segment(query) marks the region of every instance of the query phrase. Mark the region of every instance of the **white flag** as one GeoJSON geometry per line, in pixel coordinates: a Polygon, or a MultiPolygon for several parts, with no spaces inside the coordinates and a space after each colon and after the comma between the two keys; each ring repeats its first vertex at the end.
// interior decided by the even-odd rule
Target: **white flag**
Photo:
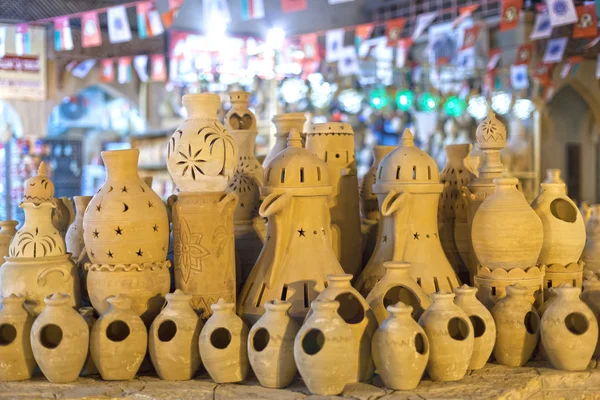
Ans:
{"type": "Polygon", "coordinates": [[[600,55],[598,55],[597,62],[596,75],[597,79],[600,79],[600,55]]]}
{"type": "Polygon", "coordinates": [[[96,64],[96,60],[94,59],[90,59],[84,61],[80,63],[75,67],[73,69],[71,73],[74,76],[81,79],[85,78],[89,72],[94,66],[96,64]]]}
{"type": "Polygon", "coordinates": [[[437,12],[431,12],[429,13],[421,14],[417,16],[416,25],[414,32],[413,30],[412,41],[416,41],[421,35],[437,17],[437,12]]]}
{"type": "Polygon", "coordinates": [[[549,15],[545,13],[538,13],[535,20],[534,27],[532,31],[530,36],[530,40],[536,40],[549,38],[552,32],[552,26],[549,15]]]}
{"type": "Polygon", "coordinates": [[[136,55],[138,56],[134,56],[133,61],[134,67],[136,71],[141,82],[147,82],[148,80],[148,72],[147,68],[148,62],[148,55],[136,55]]]}
{"type": "Polygon", "coordinates": [[[108,29],[109,39],[110,43],[120,43],[130,41],[132,37],[131,31],[126,9],[124,6],[115,6],[107,10],[108,29]]]}
{"type": "Polygon", "coordinates": [[[347,46],[342,49],[340,58],[338,61],[338,72],[340,76],[346,76],[358,74],[360,73],[360,68],[355,46],[347,46]]]}
{"type": "Polygon", "coordinates": [[[563,37],[561,38],[551,39],[548,41],[543,59],[543,64],[557,63],[561,61],[568,42],[568,37],[563,37]]]}
{"type": "Polygon", "coordinates": [[[552,27],[567,25],[576,23],[578,20],[576,9],[573,4],[572,0],[546,0],[550,19],[552,27]]]}
{"type": "Polygon", "coordinates": [[[4,56],[6,52],[6,26],[0,26],[0,58],[4,57],[4,56]]]}
{"type": "Polygon", "coordinates": [[[164,31],[164,29],[160,13],[155,9],[151,9],[148,13],[148,19],[152,36],[156,36],[162,34],[164,31]]]}
{"type": "Polygon", "coordinates": [[[570,73],[572,69],[572,64],[569,62],[568,62],[563,65],[560,75],[562,79],[566,78],[570,73]]]}
{"type": "Polygon", "coordinates": [[[529,88],[528,68],[526,64],[522,64],[520,65],[512,65],[510,70],[511,82],[513,89],[517,90],[521,90],[529,88]]]}
{"type": "Polygon", "coordinates": [[[325,57],[327,62],[338,61],[341,57],[343,52],[344,38],[345,33],[344,29],[335,29],[327,31],[326,36],[326,53],[325,57]]]}

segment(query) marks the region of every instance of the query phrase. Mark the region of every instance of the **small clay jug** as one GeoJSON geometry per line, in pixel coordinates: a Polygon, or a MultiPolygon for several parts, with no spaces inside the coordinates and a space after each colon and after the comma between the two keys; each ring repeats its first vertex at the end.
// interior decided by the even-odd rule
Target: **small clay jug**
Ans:
{"type": "Polygon", "coordinates": [[[30,336],[33,353],[36,361],[46,378],[53,383],[67,383],[76,380],[85,363],[90,339],[88,325],[81,315],[72,308],[68,294],[56,293],[48,296],[44,299],[46,306],[42,312],[36,319],[32,327],[30,336]]]}
{"type": "Polygon", "coordinates": [[[235,305],[221,298],[217,303],[211,305],[212,315],[207,321],[201,332],[199,340],[199,351],[206,369],[215,383],[230,383],[244,381],[248,372],[249,363],[247,350],[248,328],[244,322],[234,313],[235,305]]]}
{"type": "Polygon", "coordinates": [[[149,332],[149,351],[152,362],[160,378],[164,380],[188,380],[193,378],[201,364],[200,356],[197,344],[203,324],[191,305],[192,296],[178,289],[174,293],[166,294],[167,304],[151,325],[149,332]]]}
{"type": "Polygon", "coordinates": [[[491,311],[497,329],[496,342],[493,353],[496,361],[500,364],[512,367],[522,366],[529,360],[538,343],[540,318],[535,308],[528,298],[530,290],[518,284],[506,287],[507,296],[498,301],[491,311]]]}
{"type": "Polygon", "coordinates": [[[420,381],[426,368],[429,356],[429,341],[422,327],[412,319],[412,308],[399,301],[396,305],[388,306],[389,317],[378,328],[373,338],[372,347],[372,353],[376,368],[386,387],[396,390],[410,390],[416,388],[420,381]]]}
{"type": "Polygon", "coordinates": [[[134,378],[143,360],[147,350],[148,338],[146,327],[141,319],[131,308],[131,301],[127,296],[118,295],[107,298],[109,306],[107,311],[101,315],[92,328],[90,344],[92,356],[96,366],[104,380],[130,380],[134,378]]]}
{"type": "Polygon", "coordinates": [[[83,217],[88,204],[92,200],[92,196],[74,196],[73,198],[75,205],[75,218],[66,232],[65,240],[67,252],[71,253],[74,260],[77,260],[85,246],[83,236],[83,217]]]}
{"type": "Polygon", "coordinates": [[[376,318],[368,303],[357,290],[351,287],[352,275],[348,274],[331,274],[327,276],[328,286],[318,295],[317,300],[335,300],[339,302],[338,314],[349,326],[352,330],[358,345],[355,350],[357,352],[358,362],[357,368],[351,382],[360,382],[365,381],[371,378],[374,372],[374,366],[371,354],[371,346],[372,338],[378,326],[376,318]]]}
{"type": "Polygon", "coordinates": [[[490,312],[476,297],[477,292],[477,288],[464,285],[459,288],[453,289],[456,296],[454,302],[458,306],[466,313],[470,320],[473,327],[474,339],[474,345],[473,352],[469,366],[469,370],[474,370],[483,368],[489,359],[493,350],[496,339],[496,328],[494,320],[490,312]]]}
{"type": "Polygon", "coordinates": [[[248,355],[250,364],[253,370],[262,386],[272,388],[286,388],[293,380],[297,372],[293,350],[295,337],[301,327],[288,313],[292,303],[276,299],[265,303],[266,312],[250,329],[248,344],[248,355]]]}
{"type": "MultiPolygon", "coordinates": [[[[79,310],[79,314],[83,317],[87,324],[91,335],[91,330],[97,319],[93,307],[81,307],[79,310]]],[[[91,350],[89,348],[85,363],[81,372],[80,371],[80,376],[85,376],[98,374],[98,370],[95,365],[91,354],[91,350]]]]}
{"type": "Polygon", "coordinates": [[[556,369],[571,371],[582,371],[587,368],[595,350],[598,340],[598,325],[596,317],[591,309],[580,299],[581,289],[570,284],[562,284],[554,290],[556,299],[546,309],[541,320],[541,340],[549,360],[556,369]]]}
{"type": "Polygon", "coordinates": [[[294,355],[299,372],[310,392],[321,396],[334,395],[342,393],[347,383],[354,381],[358,361],[354,350],[358,345],[352,330],[338,314],[339,302],[327,300],[316,300],[311,303],[312,313],[302,326],[295,339],[294,350],[294,355]]]}
{"type": "Polygon", "coordinates": [[[9,255],[10,244],[12,239],[16,233],[16,227],[19,221],[9,220],[7,221],[0,221],[0,266],[5,262],[4,257],[9,255]]]}
{"type": "MultiPolygon", "coordinates": [[[[589,279],[583,280],[583,292],[580,297],[583,302],[592,310],[597,320],[600,320],[600,281],[595,275],[589,279]]],[[[597,345],[594,353],[594,357],[600,357],[600,340],[597,345]]]]}
{"type": "Polygon", "coordinates": [[[388,261],[383,264],[385,269],[385,273],[381,280],[377,282],[367,297],[366,300],[376,317],[378,323],[381,324],[388,318],[389,314],[387,307],[395,304],[400,301],[412,307],[412,316],[417,321],[425,309],[430,306],[431,302],[430,298],[409,274],[410,268],[410,263],[399,261],[388,261]]]}
{"type": "Polygon", "coordinates": [[[25,298],[12,294],[2,298],[2,307],[0,310],[0,381],[13,381],[26,380],[31,378],[35,368],[36,364],[31,347],[30,334],[34,319],[27,311],[24,306],[25,298]]]}

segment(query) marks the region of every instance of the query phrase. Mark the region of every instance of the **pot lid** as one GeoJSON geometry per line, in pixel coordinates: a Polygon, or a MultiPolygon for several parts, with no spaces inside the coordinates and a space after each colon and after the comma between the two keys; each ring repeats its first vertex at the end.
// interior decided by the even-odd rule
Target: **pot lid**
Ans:
{"type": "Polygon", "coordinates": [[[42,161],[40,164],[37,175],[33,176],[26,181],[24,187],[24,195],[23,202],[31,202],[37,204],[52,201],[54,194],[54,184],[47,175],[45,163],[42,161]]]}

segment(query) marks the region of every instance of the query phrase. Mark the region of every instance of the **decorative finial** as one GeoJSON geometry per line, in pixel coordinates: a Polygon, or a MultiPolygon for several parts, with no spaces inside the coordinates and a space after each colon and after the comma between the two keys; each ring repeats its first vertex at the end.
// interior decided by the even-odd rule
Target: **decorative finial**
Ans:
{"type": "Polygon", "coordinates": [[[414,146],[414,138],[412,132],[411,133],[410,129],[406,128],[403,133],[401,140],[401,145],[404,146],[414,146]]]}
{"type": "Polygon", "coordinates": [[[302,141],[301,136],[297,129],[293,128],[290,133],[288,137],[288,147],[295,147],[297,148],[302,147],[302,141]]]}
{"type": "Polygon", "coordinates": [[[47,176],[47,173],[45,163],[46,162],[42,161],[39,166],[37,175],[40,176],[47,176]]]}

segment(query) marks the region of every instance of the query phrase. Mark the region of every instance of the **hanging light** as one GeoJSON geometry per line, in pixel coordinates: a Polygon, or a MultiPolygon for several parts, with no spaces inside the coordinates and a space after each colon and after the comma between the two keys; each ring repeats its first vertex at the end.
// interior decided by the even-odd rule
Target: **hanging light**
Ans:
{"type": "Polygon", "coordinates": [[[528,99],[517,99],[512,109],[513,114],[518,118],[522,120],[528,119],[533,111],[534,111],[535,107],[532,101],[528,99]]]}
{"type": "Polygon", "coordinates": [[[355,89],[348,89],[341,91],[338,97],[338,100],[343,111],[352,114],[356,114],[360,112],[364,96],[355,89]]]}
{"type": "Polygon", "coordinates": [[[311,87],[310,100],[313,105],[318,108],[324,108],[328,106],[331,102],[333,98],[334,94],[337,90],[337,84],[331,84],[325,81],[316,82],[309,79],[310,85],[311,87]]]}
{"type": "Polygon", "coordinates": [[[477,120],[483,120],[487,115],[489,110],[489,106],[485,96],[481,95],[477,95],[470,98],[468,102],[467,112],[474,118],[477,120]]]}
{"type": "Polygon", "coordinates": [[[280,26],[276,26],[269,29],[266,36],[266,43],[269,48],[276,50],[281,50],[283,47],[285,39],[285,32],[280,26]]]}
{"type": "Polygon", "coordinates": [[[448,97],[444,103],[444,110],[447,115],[451,117],[458,117],[462,115],[465,111],[466,107],[466,102],[462,99],[453,95],[448,97]]]}
{"type": "Polygon", "coordinates": [[[398,92],[396,96],[396,104],[399,110],[406,111],[410,110],[413,106],[414,100],[414,96],[413,92],[408,89],[405,89],[398,92]]]}
{"type": "Polygon", "coordinates": [[[423,111],[428,112],[432,112],[436,110],[438,106],[440,100],[439,97],[438,97],[434,95],[429,92],[426,92],[422,93],[419,99],[419,108],[423,111]]]}
{"type": "Polygon", "coordinates": [[[383,89],[376,89],[371,92],[370,97],[370,103],[373,108],[380,110],[386,107],[390,103],[390,98],[386,90],[382,88],[383,89]]]}
{"type": "Polygon", "coordinates": [[[308,89],[305,83],[302,79],[296,78],[289,78],[284,81],[281,86],[281,94],[282,98],[286,103],[291,104],[295,104],[306,97],[308,89]]]}
{"type": "Polygon", "coordinates": [[[509,93],[503,91],[499,91],[492,94],[492,108],[497,114],[501,115],[505,115],[510,111],[511,101],[512,101],[511,96],[509,93]]]}

